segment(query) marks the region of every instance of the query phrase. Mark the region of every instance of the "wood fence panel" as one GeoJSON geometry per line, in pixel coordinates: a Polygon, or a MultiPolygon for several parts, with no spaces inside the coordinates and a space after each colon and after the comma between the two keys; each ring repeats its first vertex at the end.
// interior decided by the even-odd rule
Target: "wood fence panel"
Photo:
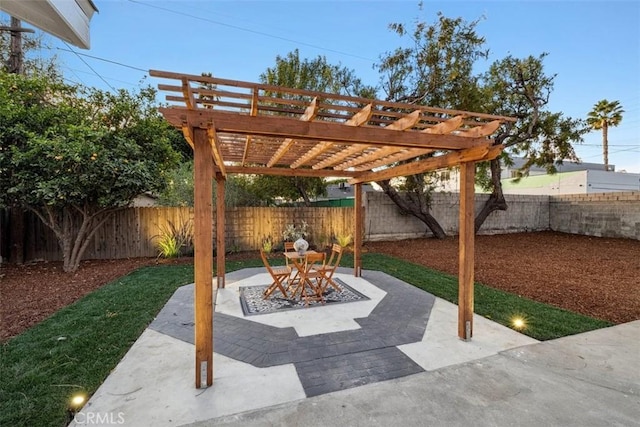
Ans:
{"type": "MultiPolygon", "coordinates": [[[[303,220],[307,222],[311,233],[308,239],[313,246],[324,249],[339,235],[352,233],[353,215],[351,207],[288,207],[284,208],[270,207],[243,207],[227,209],[225,237],[228,251],[238,251],[259,250],[265,238],[271,238],[275,248],[283,248],[283,232],[288,224],[300,225],[303,220]]],[[[97,230],[82,259],[110,259],[158,256],[157,241],[160,235],[173,226],[179,228],[186,223],[193,224],[193,209],[186,207],[141,207],[119,210],[97,230]]],[[[55,235],[34,215],[29,213],[27,217],[26,260],[61,260],[62,256],[55,235]]],[[[215,215],[212,221],[215,228],[216,222],[215,215]]],[[[211,241],[214,248],[216,241],[211,241]]]]}

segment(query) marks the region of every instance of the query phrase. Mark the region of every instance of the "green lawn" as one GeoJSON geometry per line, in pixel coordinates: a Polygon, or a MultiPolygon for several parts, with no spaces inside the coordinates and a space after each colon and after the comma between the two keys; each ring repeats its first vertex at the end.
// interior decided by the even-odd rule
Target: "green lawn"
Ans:
{"type": "MultiPolygon", "coordinates": [[[[179,286],[193,282],[193,265],[145,267],[102,287],[75,303],[59,311],[41,323],[2,344],[0,374],[0,426],[62,426],[69,419],[66,410],[70,397],[78,391],[92,395],[179,286]]],[[[475,288],[475,312],[509,327],[512,314],[519,313],[528,319],[528,327],[523,332],[539,340],[546,340],[608,326],[612,324],[556,308],[477,284],[475,288]]],[[[451,302],[457,303],[457,278],[428,269],[421,266],[379,254],[363,254],[363,268],[383,271],[451,302]]],[[[247,267],[262,266],[260,259],[245,261],[229,261],[226,268],[228,272],[247,267]]],[[[348,267],[353,265],[352,257],[346,255],[341,264],[348,267]]]]}

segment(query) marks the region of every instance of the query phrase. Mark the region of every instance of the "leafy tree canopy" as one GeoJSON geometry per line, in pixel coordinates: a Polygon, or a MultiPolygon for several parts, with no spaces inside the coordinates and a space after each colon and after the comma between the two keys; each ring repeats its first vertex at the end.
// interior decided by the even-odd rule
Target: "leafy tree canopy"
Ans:
{"type": "MultiPolygon", "coordinates": [[[[261,82],[268,84],[308,90],[369,97],[375,97],[375,89],[362,84],[353,71],[342,66],[329,64],[324,56],[319,56],[312,60],[299,58],[299,50],[288,53],[285,57],[277,56],[275,66],[266,70],[260,77],[261,82]]],[[[289,201],[295,201],[301,198],[308,206],[312,198],[326,194],[326,182],[323,178],[308,177],[258,176],[254,179],[253,186],[268,204],[279,197],[289,201]]]]}
{"type": "MultiPolygon", "coordinates": [[[[562,113],[549,111],[548,104],[555,76],[547,74],[544,69],[544,54],[522,58],[508,57],[495,61],[487,67],[485,63],[489,57],[489,50],[485,47],[486,41],[476,30],[479,20],[469,22],[459,18],[449,18],[438,12],[436,23],[429,24],[419,20],[410,28],[402,24],[391,24],[390,29],[409,42],[407,47],[402,47],[383,55],[377,67],[381,73],[381,86],[389,100],[517,117],[518,123],[503,125],[493,136],[496,144],[504,144],[507,148],[500,159],[478,164],[478,181],[493,193],[476,218],[476,230],[480,227],[489,214],[496,209],[506,209],[500,181],[501,161],[509,162],[509,155],[522,156],[527,159],[521,171],[524,176],[532,165],[545,167],[554,173],[556,164],[568,159],[577,160],[572,144],[581,142],[586,129],[583,121],[566,117],[562,113]]],[[[390,181],[378,183],[400,208],[422,220],[437,237],[444,237],[444,231],[429,213],[429,195],[437,178],[433,172],[407,177],[404,184],[409,193],[403,197],[398,194],[397,189],[390,181]]]]}
{"type": "MultiPolygon", "coordinates": [[[[194,198],[193,165],[193,161],[184,161],[179,166],[168,173],[168,182],[166,186],[158,195],[158,204],[168,206],[193,206],[194,198]]],[[[254,186],[252,176],[240,175],[229,175],[225,183],[225,206],[229,207],[246,206],[258,206],[268,204],[268,201],[265,195],[259,193],[254,186]]],[[[213,199],[214,205],[217,197],[216,186],[213,186],[213,199]]]]}
{"type": "Polygon", "coordinates": [[[0,205],[19,206],[34,212],[55,232],[62,247],[66,269],[76,269],[91,235],[112,211],[129,204],[139,193],[157,191],[163,188],[168,170],[176,164],[177,155],[169,143],[172,130],[158,113],[155,104],[155,90],[143,87],[137,94],[123,90],[113,93],[71,86],[40,76],[29,77],[0,72],[0,205]]]}

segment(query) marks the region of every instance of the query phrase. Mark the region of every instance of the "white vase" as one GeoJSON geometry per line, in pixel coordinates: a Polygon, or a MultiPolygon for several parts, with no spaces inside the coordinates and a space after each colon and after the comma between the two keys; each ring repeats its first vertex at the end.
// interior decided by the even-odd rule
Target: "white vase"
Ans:
{"type": "Polygon", "coordinates": [[[295,250],[299,253],[301,254],[305,252],[308,248],[309,247],[309,243],[305,240],[303,238],[299,238],[299,239],[295,241],[293,245],[295,250]]]}

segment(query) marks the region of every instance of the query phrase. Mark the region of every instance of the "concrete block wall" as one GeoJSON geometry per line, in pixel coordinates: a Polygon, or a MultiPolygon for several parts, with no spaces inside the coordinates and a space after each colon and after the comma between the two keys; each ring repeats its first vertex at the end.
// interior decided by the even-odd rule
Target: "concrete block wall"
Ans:
{"type": "MultiPolygon", "coordinates": [[[[424,224],[415,217],[402,213],[399,209],[385,194],[376,192],[366,192],[365,197],[365,240],[387,240],[422,237],[431,235],[424,224]]],[[[491,234],[515,232],[540,231],[549,229],[549,196],[515,195],[504,195],[508,205],[508,211],[493,212],[480,230],[480,234],[491,234]]],[[[436,218],[447,234],[454,235],[458,233],[459,217],[459,193],[436,193],[432,195],[431,214],[436,218]]],[[[485,194],[477,194],[476,199],[476,211],[482,208],[489,196],[485,194]]]]}
{"type": "MultiPolygon", "coordinates": [[[[508,208],[506,211],[496,211],[491,213],[480,229],[480,234],[499,234],[520,232],[543,231],[549,229],[549,195],[513,195],[505,194],[505,198],[508,208]]],[[[478,194],[476,197],[475,209],[477,214],[482,208],[489,198],[489,194],[478,194]]],[[[455,232],[458,232],[457,222],[455,232]]],[[[455,197],[459,197],[456,193],[455,197]]]]}
{"type": "Polygon", "coordinates": [[[640,191],[627,192],[598,193],[554,196],[550,196],[549,204],[550,208],[550,229],[556,231],[602,237],[627,238],[640,240],[640,191]]]}

